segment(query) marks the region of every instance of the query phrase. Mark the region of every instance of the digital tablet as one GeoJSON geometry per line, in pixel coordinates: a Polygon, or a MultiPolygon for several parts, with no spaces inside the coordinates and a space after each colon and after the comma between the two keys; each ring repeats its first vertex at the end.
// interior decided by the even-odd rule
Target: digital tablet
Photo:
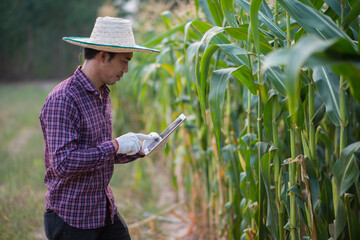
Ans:
{"type": "Polygon", "coordinates": [[[167,140],[168,136],[176,129],[186,120],[186,116],[183,114],[182,114],[172,122],[160,135],[162,139],[163,140],[153,140],[147,147],[143,149],[143,153],[146,155],[150,154],[153,151],[162,143],[167,140]]]}

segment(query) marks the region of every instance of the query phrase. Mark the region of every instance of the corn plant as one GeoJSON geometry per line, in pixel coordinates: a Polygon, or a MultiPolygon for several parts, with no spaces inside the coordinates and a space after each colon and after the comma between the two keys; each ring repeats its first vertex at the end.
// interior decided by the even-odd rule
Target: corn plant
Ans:
{"type": "Polygon", "coordinates": [[[138,71],[133,71],[133,78],[140,79],[131,85],[148,120],[148,129],[158,126],[164,126],[181,112],[189,116],[184,129],[171,138],[166,151],[167,156],[173,160],[174,186],[185,194],[196,221],[209,239],[360,239],[360,188],[359,184],[360,122],[360,71],[359,24],[360,2],[355,0],[279,0],[270,2],[259,0],[198,0],[194,2],[198,16],[205,17],[194,19],[181,19],[181,24],[173,25],[174,20],[169,12],[164,13],[161,18],[168,30],[148,41],[147,46],[160,48],[163,52],[157,56],[139,60],[138,71]]]}

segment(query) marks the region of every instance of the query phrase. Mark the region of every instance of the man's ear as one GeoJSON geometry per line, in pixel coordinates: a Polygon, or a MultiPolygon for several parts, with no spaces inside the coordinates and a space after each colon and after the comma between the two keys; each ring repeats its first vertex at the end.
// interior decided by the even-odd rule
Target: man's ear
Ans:
{"type": "Polygon", "coordinates": [[[108,57],[108,53],[104,51],[100,51],[98,54],[98,60],[102,63],[106,62],[108,57]]]}

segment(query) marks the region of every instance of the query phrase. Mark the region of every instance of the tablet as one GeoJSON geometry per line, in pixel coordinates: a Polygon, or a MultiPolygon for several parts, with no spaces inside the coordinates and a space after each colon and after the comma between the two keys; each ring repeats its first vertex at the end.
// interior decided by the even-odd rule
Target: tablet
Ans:
{"type": "Polygon", "coordinates": [[[168,136],[176,129],[186,120],[186,116],[183,114],[182,114],[172,122],[160,135],[162,139],[163,140],[154,140],[144,149],[143,150],[144,154],[147,155],[151,153],[153,151],[162,143],[167,140],[168,136]]]}

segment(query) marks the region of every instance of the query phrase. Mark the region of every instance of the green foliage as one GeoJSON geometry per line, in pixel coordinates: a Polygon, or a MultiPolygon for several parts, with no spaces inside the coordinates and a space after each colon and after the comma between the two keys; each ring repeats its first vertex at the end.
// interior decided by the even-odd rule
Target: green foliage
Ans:
{"type": "Polygon", "coordinates": [[[131,75],[138,80],[132,86],[141,88],[139,95],[141,110],[147,113],[147,130],[152,130],[162,122],[168,122],[181,112],[189,116],[184,128],[170,139],[168,156],[184,161],[174,161],[171,167],[176,174],[177,188],[183,183],[178,171],[182,169],[181,175],[194,184],[186,184],[187,194],[195,211],[206,215],[210,235],[235,239],[298,239],[357,239],[360,207],[359,184],[360,175],[358,141],[359,135],[359,97],[360,58],[358,46],[359,22],[357,1],[342,1],[342,6],[336,1],[308,1],[278,0],[270,6],[265,0],[250,1],[242,0],[228,1],[200,0],[195,2],[197,10],[202,9],[205,19],[183,19],[176,26],[170,16],[163,22],[170,30],[149,40],[149,46],[160,48],[161,54],[140,60],[142,65],[131,75]]]}
{"type": "Polygon", "coordinates": [[[73,1],[67,0],[62,1],[42,0],[5,0],[0,2],[0,31],[4,33],[0,46],[0,57],[2,64],[0,69],[2,73],[1,79],[12,78],[48,78],[61,77],[72,74],[74,67],[79,64],[79,56],[80,48],[71,46],[60,39],[65,36],[80,36],[89,37],[97,15],[98,8],[106,1],[88,0],[73,1]]]}

